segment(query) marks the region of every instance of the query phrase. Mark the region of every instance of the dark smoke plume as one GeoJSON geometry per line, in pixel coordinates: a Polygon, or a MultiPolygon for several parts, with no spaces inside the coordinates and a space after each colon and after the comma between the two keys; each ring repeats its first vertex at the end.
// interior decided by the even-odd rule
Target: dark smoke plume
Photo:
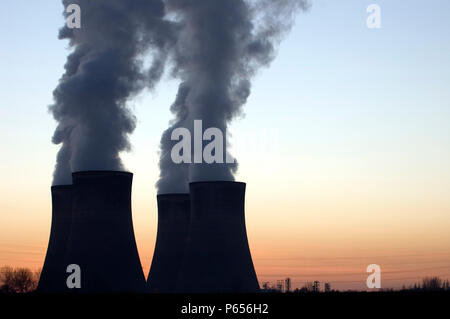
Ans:
{"type": "Polygon", "coordinates": [[[170,140],[173,129],[180,127],[188,128],[193,134],[193,121],[198,119],[203,121],[203,128],[214,127],[221,129],[224,134],[231,120],[242,113],[242,108],[250,94],[252,78],[260,67],[269,65],[274,58],[277,45],[285,33],[291,28],[296,11],[307,8],[307,1],[299,0],[166,0],[167,9],[181,26],[176,45],[173,60],[174,66],[173,75],[182,80],[176,99],[171,108],[175,117],[169,129],[165,131],[161,139],[160,178],[157,184],[159,193],[176,193],[188,191],[188,183],[192,181],[233,180],[238,164],[175,164],[171,158],[171,149],[176,142],[170,140]]]}
{"type": "Polygon", "coordinates": [[[166,57],[174,40],[175,25],[164,20],[165,8],[163,0],[62,0],[65,8],[70,4],[78,4],[81,9],[81,29],[71,29],[66,26],[60,29],[59,39],[69,39],[70,46],[73,50],[67,59],[64,74],[54,92],[54,104],[49,107],[58,124],[53,137],[53,143],[62,145],[57,157],[53,185],[71,184],[71,172],[83,170],[122,170],[123,166],[119,156],[120,152],[129,150],[130,146],[128,136],[135,128],[135,118],[126,106],[126,102],[146,87],[152,88],[163,74],[166,57]],[[151,64],[147,68],[145,62],[145,53],[152,56],[151,64]]]}

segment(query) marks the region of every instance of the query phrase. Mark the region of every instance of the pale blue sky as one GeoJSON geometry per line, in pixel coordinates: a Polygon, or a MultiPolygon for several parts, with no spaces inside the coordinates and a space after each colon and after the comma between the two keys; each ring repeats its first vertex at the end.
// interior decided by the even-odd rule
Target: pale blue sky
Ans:
{"type": "MultiPolygon", "coordinates": [[[[280,130],[283,143],[297,146],[299,152],[308,148],[330,155],[345,152],[370,151],[373,147],[393,151],[408,151],[412,157],[417,152],[434,152],[449,158],[448,151],[437,149],[450,147],[450,130],[447,124],[450,117],[450,35],[450,3],[444,0],[420,1],[371,1],[345,0],[339,1],[313,1],[309,12],[299,15],[295,27],[280,48],[278,57],[269,70],[262,70],[254,83],[253,93],[245,109],[246,118],[238,121],[235,127],[244,129],[274,127],[280,130]],[[382,9],[382,29],[370,30],[365,25],[367,5],[378,3],[382,9]]],[[[54,126],[52,118],[46,111],[46,105],[51,104],[51,93],[61,75],[66,55],[66,42],[57,40],[57,30],[63,23],[60,1],[31,1],[17,0],[2,2],[0,14],[0,36],[2,40],[0,55],[1,119],[0,136],[3,149],[11,156],[3,160],[9,166],[21,165],[23,156],[36,156],[35,161],[42,159],[49,174],[53,163],[47,163],[57,150],[49,142],[54,126]]],[[[134,155],[148,144],[151,137],[153,147],[170,117],[168,107],[173,99],[177,82],[165,79],[154,94],[145,94],[134,103],[140,122],[133,140],[135,147],[134,155]]]]}
{"type": "MultiPolygon", "coordinates": [[[[309,187],[315,183],[346,180],[370,188],[376,180],[384,187],[387,179],[392,188],[424,185],[413,193],[426,189],[440,190],[450,185],[450,70],[449,1],[426,1],[377,1],[382,10],[382,29],[366,28],[366,7],[375,1],[340,0],[313,1],[309,12],[298,15],[295,27],[279,48],[279,55],[270,68],[261,70],[254,82],[253,91],[245,110],[246,116],[232,125],[234,139],[243,138],[245,132],[276,129],[280,137],[280,156],[273,158],[273,154],[255,158],[251,152],[234,154],[241,163],[238,178],[249,182],[262,175],[274,182],[281,182],[285,175],[301,189],[301,180],[309,187]]],[[[18,0],[3,2],[0,19],[0,34],[3,48],[0,52],[1,119],[0,140],[3,150],[2,163],[5,185],[19,189],[31,179],[41,187],[50,183],[57,147],[50,142],[55,124],[47,109],[52,100],[52,93],[62,72],[67,53],[67,42],[56,39],[58,30],[64,22],[61,13],[63,9],[59,1],[31,1],[18,0]]],[[[130,103],[138,117],[138,127],[132,137],[133,152],[122,155],[127,168],[142,177],[142,184],[136,181],[135,188],[147,193],[157,180],[158,141],[170,118],[169,106],[173,101],[178,82],[165,77],[153,93],[144,93],[130,103]]]]}

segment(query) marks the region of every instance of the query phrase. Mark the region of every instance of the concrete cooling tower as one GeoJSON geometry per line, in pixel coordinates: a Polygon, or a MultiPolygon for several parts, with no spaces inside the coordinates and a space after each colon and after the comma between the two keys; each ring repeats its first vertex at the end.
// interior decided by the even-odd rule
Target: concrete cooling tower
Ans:
{"type": "Polygon", "coordinates": [[[149,291],[153,293],[177,293],[176,285],[183,256],[188,231],[190,214],[190,199],[189,194],[165,194],[157,196],[158,210],[158,224],[156,245],[150,270],[147,282],[149,291]]]}
{"type": "Polygon", "coordinates": [[[55,186],[51,187],[52,205],[52,218],[50,236],[46,255],[37,289],[41,292],[63,292],[66,288],[66,268],[65,259],[66,247],[69,234],[72,216],[72,185],[63,185],[61,186],[55,186]]]}
{"type": "Polygon", "coordinates": [[[67,248],[66,265],[73,264],[80,266],[81,272],[81,289],[74,289],[80,292],[141,292],[145,290],[145,279],[138,254],[133,228],[131,210],[131,199],[132,173],[109,171],[87,171],[73,173],[73,220],[67,248]]]}
{"type": "Polygon", "coordinates": [[[177,290],[186,293],[242,293],[259,292],[259,287],[249,248],[246,231],[244,207],[245,195],[245,184],[234,182],[196,182],[190,184],[191,217],[188,240],[186,245],[185,254],[178,281],[177,290]]]}

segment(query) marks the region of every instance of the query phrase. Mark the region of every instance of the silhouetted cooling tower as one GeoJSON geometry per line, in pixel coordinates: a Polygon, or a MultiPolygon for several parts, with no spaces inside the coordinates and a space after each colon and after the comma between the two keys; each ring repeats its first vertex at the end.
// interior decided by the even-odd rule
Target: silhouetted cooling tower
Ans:
{"type": "Polygon", "coordinates": [[[255,292],[259,291],[259,287],[250,252],[246,232],[244,207],[245,197],[245,184],[234,182],[198,182],[190,184],[191,218],[189,233],[184,259],[180,273],[178,287],[179,291],[187,293],[234,293],[255,292]]]}
{"type": "Polygon", "coordinates": [[[73,220],[68,245],[66,264],[78,264],[81,269],[81,289],[73,289],[82,292],[140,292],[145,290],[145,279],[138,254],[133,228],[131,210],[131,198],[132,174],[124,172],[104,171],[88,171],[72,173],[74,190],[73,197],[73,220]]]}
{"type": "Polygon", "coordinates": [[[51,186],[52,206],[52,219],[50,236],[45,261],[42,270],[37,290],[43,292],[63,292],[66,288],[66,270],[65,259],[67,241],[69,234],[72,216],[72,185],[51,186]]]}
{"type": "Polygon", "coordinates": [[[158,225],[156,245],[152,262],[147,282],[150,292],[171,293],[176,293],[176,285],[183,256],[188,232],[190,212],[190,199],[189,194],[165,194],[157,196],[158,206],[158,225]]]}

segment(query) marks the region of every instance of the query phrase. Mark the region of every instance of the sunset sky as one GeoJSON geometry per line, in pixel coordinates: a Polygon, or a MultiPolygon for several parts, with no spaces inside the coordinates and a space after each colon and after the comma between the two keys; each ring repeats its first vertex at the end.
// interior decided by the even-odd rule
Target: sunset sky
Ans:
{"type": "MultiPolygon", "coordinates": [[[[244,115],[231,126],[233,153],[240,163],[236,179],[247,183],[246,220],[250,246],[259,282],[273,281],[290,277],[294,287],[301,287],[305,281],[319,280],[339,289],[365,289],[366,268],[370,263],[382,266],[382,288],[396,288],[416,282],[428,274],[450,279],[450,2],[445,0],[416,1],[313,0],[309,11],[298,15],[296,24],[279,48],[276,60],[256,77],[244,115]],[[368,29],[366,7],[373,2],[382,8],[382,29],[368,29]]],[[[49,236],[51,217],[50,185],[58,147],[50,142],[56,123],[47,110],[69,51],[67,42],[56,39],[58,30],[64,23],[61,1],[40,1],[11,0],[2,2],[0,13],[0,97],[0,168],[0,265],[23,266],[35,269],[42,267],[49,236]]],[[[153,92],[145,92],[129,103],[138,118],[138,126],[131,138],[133,151],[121,155],[128,170],[134,173],[133,194],[133,217],[135,233],[144,272],[148,274],[155,242],[157,219],[155,183],[158,177],[158,142],[171,117],[169,107],[175,98],[178,82],[167,75],[153,92]]]]}

